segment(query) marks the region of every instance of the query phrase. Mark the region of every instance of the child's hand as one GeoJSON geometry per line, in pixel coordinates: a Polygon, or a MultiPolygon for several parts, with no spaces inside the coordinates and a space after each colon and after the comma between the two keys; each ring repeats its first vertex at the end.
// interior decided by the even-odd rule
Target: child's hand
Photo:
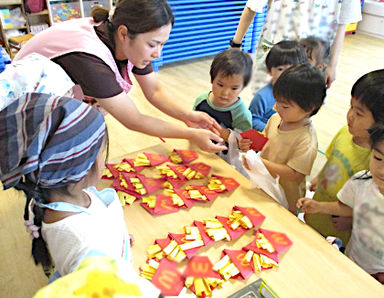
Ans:
{"type": "Polygon", "coordinates": [[[244,168],[250,171],[250,168],[244,155],[242,158],[242,160],[244,168]]]}
{"type": "Polygon", "coordinates": [[[247,152],[249,150],[252,143],[252,141],[248,139],[243,139],[243,138],[238,141],[239,149],[243,152],[247,152]]]}
{"type": "Polygon", "coordinates": [[[342,231],[352,229],[352,221],[353,221],[352,217],[337,216],[333,216],[332,219],[333,227],[334,225],[335,229],[342,231]]]}
{"type": "Polygon", "coordinates": [[[317,175],[316,177],[311,180],[310,183],[309,190],[312,191],[316,191],[319,178],[317,175]]]}
{"type": "Polygon", "coordinates": [[[307,213],[316,213],[320,212],[320,205],[318,202],[311,199],[305,198],[300,198],[297,202],[296,206],[304,212],[307,213]]]}

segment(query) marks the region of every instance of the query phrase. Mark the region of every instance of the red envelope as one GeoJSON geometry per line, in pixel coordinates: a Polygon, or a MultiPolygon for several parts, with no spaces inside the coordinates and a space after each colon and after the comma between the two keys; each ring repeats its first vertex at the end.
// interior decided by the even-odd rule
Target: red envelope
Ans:
{"type": "Polygon", "coordinates": [[[201,236],[202,236],[205,246],[209,245],[210,243],[214,242],[214,240],[208,236],[207,232],[206,234],[205,226],[202,222],[198,221],[195,220],[193,223],[199,230],[201,236]]]}
{"type": "Polygon", "coordinates": [[[259,232],[263,233],[265,236],[267,238],[278,253],[279,254],[283,252],[289,248],[293,243],[288,237],[286,234],[278,232],[263,229],[259,229],[259,232]]]}
{"type": "Polygon", "coordinates": [[[142,166],[136,166],[135,168],[134,163],[134,159],[129,159],[126,158],[122,160],[130,164],[132,168],[134,168],[136,172],[139,172],[141,171],[146,167],[142,166]]]}
{"type": "Polygon", "coordinates": [[[211,168],[210,166],[204,163],[200,162],[196,163],[188,164],[187,166],[196,171],[200,173],[206,177],[208,176],[211,168]]]}
{"type": "Polygon", "coordinates": [[[168,235],[167,238],[161,239],[157,239],[155,240],[155,244],[158,244],[161,248],[163,250],[168,246],[171,240],[168,235]]]}
{"type": "Polygon", "coordinates": [[[156,215],[172,213],[179,211],[179,207],[174,205],[171,197],[160,194],[157,194],[156,199],[156,204],[154,209],[150,208],[146,203],[141,203],[141,207],[142,206],[150,213],[156,215]]]}
{"type": "Polygon", "coordinates": [[[178,271],[176,268],[177,267],[177,263],[166,259],[162,259],[159,266],[154,275],[152,279],[152,283],[159,289],[161,290],[161,294],[165,296],[178,296],[183,288],[184,286],[184,279],[182,275],[178,271]]]}
{"type": "MultiPolygon", "coordinates": [[[[189,208],[198,201],[191,199],[190,200],[188,193],[186,189],[174,189],[174,192],[184,201],[185,207],[185,208],[189,208]]],[[[181,207],[184,208],[184,206],[181,207]]]]}
{"type": "MultiPolygon", "coordinates": [[[[218,178],[225,186],[226,187],[226,191],[231,191],[239,186],[239,184],[235,179],[228,177],[224,177],[217,175],[212,174],[211,176],[214,177],[218,178]]],[[[218,191],[220,192],[219,189],[218,191]]]]}
{"type": "Polygon", "coordinates": [[[184,277],[209,277],[221,279],[220,275],[212,269],[213,266],[211,262],[207,256],[194,256],[190,261],[188,264],[186,269],[183,274],[184,277]]]}
{"type": "Polygon", "coordinates": [[[245,257],[246,253],[244,250],[232,250],[224,249],[224,254],[227,254],[231,260],[239,270],[240,272],[241,273],[231,278],[245,279],[244,280],[248,278],[254,271],[250,263],[246,261],[245,257]]]}
{"type": "Polygon", "coordinates": [[[135,175],[126,173],[120,173],[122,174],[122,178],[127,182],[127,187],[125,187],[121,186],[121,181],[119,177],[115,179],[111,185],[111,186],[115,188],[115,190],[126,190],[134,192],[136,192],[134,187],[133,186],[130,182],[129,178],[128,174],[129,175],[132,177],[135,175]]]}
{"type": "Polygon", "coordinates": [[[257,236],[252,240],[253,241],[246,246],[242,248],[246,251],[250,250],[256,253],[265,255],[266,256],[278,262],[278,255],[277,251],[271,253],[264,249],[260,248],[258,248],[255,241],[257,240],[257,236]]]}
{"type": "Polygon", "coordinates": [[[174,179],[176,178],[169,177],[165,177],[166,181],[167,181],[175,188],[173,189],[177,189],[183,186],[187,181],[188,180],[182,180],[178,178],[174,179]]]}
{"type": "Polygon", "coordinates": [[[105,166],[112,174],[114,176],[109,178],[108,177],[103,175],[102,179],[111,179],[111,180],[119,177],[119,171],[118,171],[113,167],[117,164],[110,164],[106,163],[105,166]]]}
{"type": "Polygon", "coordinates": [[[257,209],[250,207],[245,207],[235,206],[234,205],[233,210],[238,210],[240,211],[250,219],[254,226],[254,227],[258,227],[264,220],[265,218],[265,216],[260,213],[257,209]]]}
{"type": "Polygon", "coordinates": [[[196,185],[190,185],[194,188],[200,191],[200,193],[201,193],[206,196],[208,201],[212,201],[213,200],[219,195],[218,193],[214,191],[209,189],[207,186],[203,185],[204,186],[196,185]]]}
{"type": "Polygon", "coordinates": [[[177,153],[178,153],[182,160],[182,163],[186,164],[189,163],[198,158],[198,154],[195,151],[191,150],[174,149],[173,151],[177,153]]]}
{"type": "Polygon", "coordinates": [[[180,180],[184,181],[188,181],[184,175],[183,176],[183,172],[187,169],[187,166],[183,165],[175,165],[167,164],[168,167],[174,171],[180,180]]]}
{"type": "Polygon", "coordinates": [[[142,196],[135,191],[128,190],[122,187],[116,187],[115,190],[117,191],[121,191],[133,196],[137,198],[137,199],[141,199],[142,196]]]}
{"type": "MultiPolygon", "coordinates": [[[[185,243],[189,242],[191,241],[185,240],[185,234],[180,234],[170,233],[169,236],[176,241],[179,245],[185,243]]],[[[198,248],[187,249],[189,250],[184,250],[185,254],[186,254],[188,259],[190,259],[195,255],[197,254],[201,247],[196,247],[198,248]]]]}
{"type": "Polygon", "coordinates": [[[246,232],[246,230],[241,226],[234,230],[230,227],[230,223],[229,218],[226,217],[216,216],[216,220],[217,218],[222,224],[227,231],[231,238],[231,240],[235,240],[236,239],[246,232]]]}
{"type": "MultiPolygon", "coordinates": [[[[254,245],[254,241],[247,246],[243,248],[246,251],[250,250],[260,255],[264,255],[273,260],[277,263],[279,263],[278,256],[276,250],[274,253],[270,253],[264,249],[258,248],[254,245]],[[252,249],[248,249],[251,245],[252,249]]],[[[254,267],[254,263],[252,259],[250,263],[250,264],[254,272],[255,272],[259,271],[254,267]]],[[[262,271],[270,269],[273,269],[271,268],[266,268],[262,267],[262,271]]]]}
{"type": "Polygon", "coordinates": [[[148,193],[146,195],[150,194],[162,188],[162,186],[165,181],[163,178],[149,178],[142,174],[137,174],[136,176],[141,182],[145,188],[147,192],[148,193]]]}
{"type": "Polygon", "coordinates": [[[148,153],[145,152],[142,154],[146,155],[146,156],[150,162],[150,166],[156,166],[163,163],[167,161],[169,161],[169,159],[165,156],[161,154],[152,153],[148,153]]]}
{"type": "Polygon", "coordinates": [[[251,129],[244,132],[240,133],[243,139],[250,139],[252,142],[250,149],[256,150],[257,151],[261,151],[264,146],[268,140],[265,136],[256,130],[255,129],[251,129]]]}

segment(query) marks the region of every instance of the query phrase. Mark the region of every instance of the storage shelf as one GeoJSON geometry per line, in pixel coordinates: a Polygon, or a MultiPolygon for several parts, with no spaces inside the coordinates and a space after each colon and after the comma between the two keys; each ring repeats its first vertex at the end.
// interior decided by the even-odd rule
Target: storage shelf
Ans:
{"type": "Polygon", "coordinates": [[[28,16],[32,16],[30,17],[34,16],[47,15],[49,14],[47,13],[49,13],[47,9],[44,9],[43,11],[35,13],[28,13],[28,16]]]}
{"type": "Polygon", "coordinates": [[[15,30],[23,30],[28,28],[25,26],[21,26],[23,27],[18,27],[8,28],[4,28],[4,31],[15,30]]]}

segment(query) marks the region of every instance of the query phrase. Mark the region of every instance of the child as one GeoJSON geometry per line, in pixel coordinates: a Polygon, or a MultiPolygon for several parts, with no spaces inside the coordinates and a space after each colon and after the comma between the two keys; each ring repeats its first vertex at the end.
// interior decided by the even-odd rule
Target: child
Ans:
{"type": "MultiPolygon", "coordinates": [[[[265,128],[264,133],[269,139],[263,148],[260,157],[265,166],[273,177],[279,176],[281,185],[284,190],[290,212],[295,213],[297,199],[303,196],[305,192],[305,176],[310,174],[317,152],[317,137],[313,126],[310,117],[316,114],[322,105],[325,96],[326,88],[324,77],[319,70],[307,63],[294,66],[286,70],[279,78],[276,82],[273,91],[274,96],[276,99],[276,106],[277,114],[272,115],[265,128]]],[[[249,149],[249,140],[240,140],[240,148],[243,152],[249,149]]],[[[249,170],[248,166],[245,161],[244,166],[249,170]]]]}
{"type": "Polygon", "coordinates": [[[115,191],[109,188],[99,192],[94,187],[101,177],[104,167],[104,151],[107,141],[106,126],[102,114],[86,104],[74,99],[54,96],[46,94],[27,93],[16,100],[0,112],[0,146],[1,150],[0,169],[0,178],[5,189],[12,187],[25,192],[27,199],[27,209],[32,209],[34,216],[34,224],[42,229],[37,239],[33,239],[32,254],[36,263],[41,263],[45,268],[49,267],[52,259],[60,276],[72,272],[85,257],[94,252],[115,258],[131,261],[129,239],[125,225],[122,209],[115,191]]]}
{"type": "Polygon", "coordinates": [[[322,39],[318,38],[314,36],[310,36],[300,40],[300,45],[303,46],[306,51],[308,60],[311,64],[313,66],[323,71],[325,71],[327,64],[328,66],[330,51],[330,47],[328,42],[322,39]]]}
{"type": "MultiPolygon", "coordinates": [[[[313,200],[321,202],[331,202],[337,200],[337,194],[347,180],[357,172],[368,169],[370,152],[370,145],[368,129],[377,123],[384,123],[384,70],[378,70],[369,73],[359,78],[352,88],[351,95],[351,105],[347,115],[348,126],[343,127],[333,139],[326,152],[327,161],[323,168],[316,177],[311,182],[312,186],[311,189],[316,190],[313,200]]],[[[344,217],[337,218],[324,214],[305,214],[305,222],[311,226],[325,237],[330,236],[335,236],[339,238],[343,241],[343,246],[347,245],[350,236],[352,219],[344,217]]]]}
{"type": "Polygon", "coordinates": [[[216,55],[211,65],[210,72],[212,87],[212,91],[204,93],[196,99],[193,109],[199,111],[205,112],[217,121],[221,126],[220,136],[227,142],[230,134],[230,130],[237,129],[241,131],[245,131],[252,128],[251,121],[251,114],[239,96],[240,92],[247,86],[251,77],[252,67],[252,60],[250,56],[242,52],[235,49],[228,49],[216,55]]]}
{"type": "Polygon", "coordinates": [[[306,62],[307,60],[306,54],[303,47],[296,41],[281,41],[272,47],[271,51],[268,54],[265,61],[268,73],[272,78],[271,82],[258,91],[251,102],[249,109],[252,114],[252,127],[261,132],[263,131],[268,120],[276,111],[273,108],[275,104],[275,99],[273,96],[273,86],[281,74],[290,66],[306,62]]]}
{"type": "Polygon", "coordinates": [[[370,172],[366,171],[361,171],[348,180],[337,195],[339,201],[331,202],[320,202],[305,198],[298,199],[297,208],[303,207],[304,212],[309,213],[317,213],[334,214],[342,216],[353,216],[353,225],[351,239],[346,248],[346,255],[374,277],[384,285],[384,231],[383,227],[384,221],[384,126],[382,123],[369,130],[372,150],[369,165],[370,172]]]}

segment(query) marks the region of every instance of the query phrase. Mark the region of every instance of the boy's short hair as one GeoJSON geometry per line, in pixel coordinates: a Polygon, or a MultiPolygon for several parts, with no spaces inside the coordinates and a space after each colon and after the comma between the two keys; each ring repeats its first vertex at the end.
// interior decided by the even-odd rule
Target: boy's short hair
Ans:
{"type": "Polygon", "coordinates": [[[304,63],[293,66],[284,71],[278,79],[273,87],[273,94],[277,101],[280,99],[286,100],[289,102],[294,102],[306,112],[312,111],[311,116],[315,115],[319,110],[323,103],[326,93],[326,82],[324,76],[320,70],[308,63],[304,63]]]}
{"type": "Polygon", "coordinates": [[[355,83],[352,88],[351,92],[351,96],[358,100],[371,111],[373,117],[375,122],[379,122],[384,124],[384,69],[380,69],[368,73],[359,78],[355,83]]]}
{"type": "Polygon", "coordinates": [[[304,48],[300,45],[298,41],[290,40],[283,40],[274,45],[268,53],[265,61],[268,71],[271,71],[272,67],[276,67],[289,64],[290,65],[294,65],[307,62],[307,55],[304,48]]]}
{"type": "Polygon", "coordinates": [[[243,75],[244,80],[243,87],[247,86],[251,78],[252,72],[252,58],[247,54],[237,49],[228,49],[223,51],[215,56],[211,65],[210,71],[211,81],[212,82],[220,72],[226,77],[234,75],[239,74],[243,75]]]}
{"type": "Polygon", "coordinates": [[[300,45],[303,46],[306,51],[308,59],[309,58],[315,58],[317,62],[326,65],[329,63],[330,51],[330,43],[320,38],[313,36],[309,36],[306,38],[304,38],[300,40],[300,45]],[[318,50],[316,57],[313,57],[314,51],[318,50]]]}

